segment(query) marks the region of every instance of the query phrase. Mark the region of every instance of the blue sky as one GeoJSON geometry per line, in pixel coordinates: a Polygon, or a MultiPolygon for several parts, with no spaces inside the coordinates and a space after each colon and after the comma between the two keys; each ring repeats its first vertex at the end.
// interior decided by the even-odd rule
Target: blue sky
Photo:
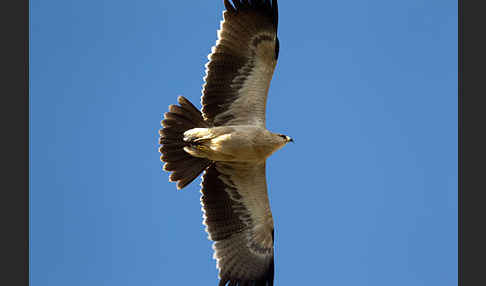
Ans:
{"type": "MultiPolygon", "coordinates": [[[[275,285],[405,285],[457,285],[457,2],[446,0],[410,1],[360,0],[334,1],[281,1],[279,19],[280,56],[268,96],[267,126],[270,130],[292,136],[297,141],[272,155],[267,164],[269,193],[275,224],[275,285]]],[[[161,169],[158,150],[158,129],[163,112],[182,94],[198,106],[207,54],[214,43],[224,7],[222,0],[166,1],[39,0],[30,2],[30,277],[32,286],[100,285],[217,285],[217,272],[209,241],[203,227],[198,179],[183,191],[178,191],[161,169]]]]}

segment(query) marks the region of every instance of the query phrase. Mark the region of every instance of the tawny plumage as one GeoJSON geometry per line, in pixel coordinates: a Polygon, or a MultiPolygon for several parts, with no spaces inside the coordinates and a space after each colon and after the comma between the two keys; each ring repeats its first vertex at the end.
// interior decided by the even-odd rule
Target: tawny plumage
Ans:
{"type": "Polygon", "coordinates": [[[278,9],[276,0],[232,0],[224,0],[225,8],[216,44],[212,49],[206,69],[206,75],[201,98],[202,107],[201,112],[183,96],[178,97],[178,105],[171,105],[165,114],[160,132],[160,151],[165,171],[171,172],[169,180],[177,183],[177,189],[183,189],[204,171],[201,186],[204,225],[213,243],[214,255],[219,271],[220,285],[273,285],[274,275],[274,233],[273,220],[268,198],[265,170],[265,162],[269,156],[292,140],[289,136],[271,132],[265,128],[265,115],[267,95],[279,53],[279,41],[277,35],[278,9]]]}

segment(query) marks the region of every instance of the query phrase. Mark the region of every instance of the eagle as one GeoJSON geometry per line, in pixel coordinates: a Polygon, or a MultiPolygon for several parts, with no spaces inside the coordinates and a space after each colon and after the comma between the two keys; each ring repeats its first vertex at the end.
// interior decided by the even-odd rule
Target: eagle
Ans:
{"type": "Polygon", "coordinates": [[[219,285],[274,285],[274,225],[268,197],[266,179],[266,159],[289,142],[293,142],[291,137],[266,130],[265,118],[267,95],[279,54],[279,40],[277,36],[278,18],[278,5],[276,0],[224,0],[225,8],[216,43],[208,57],[201,99],[202,109],[198,110],[189,100],[182,96],[177,97],[178,104],[170,105],[161,123],[159,148],[164,171],[170,172],[169,181],[176,182],[177,189],[183,189],[203,172],[201,187],[201,202],[203,214],[203,223],[209,239],[213,241],[214,258],[218,269],[219,285]]]}

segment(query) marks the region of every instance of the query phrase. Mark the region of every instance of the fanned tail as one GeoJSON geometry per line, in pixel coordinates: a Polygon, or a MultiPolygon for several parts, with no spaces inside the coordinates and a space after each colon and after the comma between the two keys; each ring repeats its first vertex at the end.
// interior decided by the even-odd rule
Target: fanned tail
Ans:
{"type": "Polygon", "coordinates": [[[209,160],[192,156],[182,149],[190,143],[183,141],[185,131],[195,128],[205,128],[210,127],[204,120],[200,111],[188,100],[182,96],[178,96],[178,101],[179,105],[169,105],[169,112],[164,113],[164,118],[161,123],[163,128],[159,130],[160,138],[159,144],[163,145],[158,149],[161,154],[161,159],[164,163],[163,170],[172,172],[168,180],[172,182],[177,182],[177,188],[182,189],[193,181],[203,171],[212,163],[209,160]]]}

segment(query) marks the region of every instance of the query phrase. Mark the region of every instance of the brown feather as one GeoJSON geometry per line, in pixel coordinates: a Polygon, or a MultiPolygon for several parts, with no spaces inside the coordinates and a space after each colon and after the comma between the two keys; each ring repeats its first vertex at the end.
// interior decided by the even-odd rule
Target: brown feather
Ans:
{"type": "MultiPolygon", "coordinates": [[[[276,62],[277,40],[276,36],[278,12],[275,6],[270,5],[270,1],[232,1],[233,5],[228,1],[223,1],[227,10],[223,14],[224,20],[218,33],[218,40],[209,57],[201,101],[203,106],[202,111],[206,121],[215,126],[219,126],[231,123],[237,118],[231,114],[234,112],[239,113],[237,124],[252,124],[256,122],[265,123],[265,110],[254,112],[250,112],[246,110],[231,110],[239,107],[231,105],[242,96],[249,97],[244,102],[255,102],[249,105],[251,109],[255,105],[265,105],[266,95],[271,78],[271,74],[265,74],[252,76],[256,65],[268,64],[267,69],[273,71],[276,62]],[[239,94],[244,87],[248,87],[258,91],[259,95],[239,94]],[[255,78],[266,82],[255,82],[255,78]],[[265,59],[269,54],[271,59],[265,59]],[[274,52],[274,57],[270,54],[274,52]]],[[[274,0],[273,5],[277,5],[274,0]]]]}
{"type": "Polygon", "coordinates": [[[179,105],[169,105],[169,112],[164,113],[164,118],[161,122],[162,127],[159,131],[160,138],[159,142],[162,146],[158,149],[161,154],[160,158],[164,163],[163,170],[172,172],[169,177],[169,181],[173,181],[177,182],[177,188],[182,189],[190,183],[212,163],[208,160],[203,158],[197,158],[184,151],[184,147],[190,144],[184,141],[184,132],[194,128],[208,127],[208,125],[204,120],[200,111],[195,108],[196,107],[181,95],[178,99],[179,105]]]}
{"type": "MultiPolygon", "coordinates": [[[[261,199],[248,196],[261,195],[266,196],[266,188],[250,194],[242,189],[244,186],[239,183],[241,176],[245,178],[255,176],[253,173],[265,176],[265,172],[259,167],[255,169],[249,165],[242,165],[217,162],[205,170],[203,177],[201,193],[202,193],[201,202],[204,214],[204,223],[210,239],[214,241],[215,257],[217,258],[221,281],[234,283],[256,285],[260,283],[267,283],[261,285],[273,285],[273,245],[269,250],[260,243],[261,234],[255,233],[253,216],[247,206],[247,202],[261,199]],[[229,174],[236,174],[236,178],[229,174]],[[224,174],[219,170],[224,170],[224,174]]],[[[257,178],[255,184],[258,189],[260,182],[257,178]]],[[[270,231],[267,236],[273,237],[270,231]]],[[[263,231],[267,231],[264,226],[263,231]]],[[[273,224],[269,226],[273,228],[273,224]]]]}

